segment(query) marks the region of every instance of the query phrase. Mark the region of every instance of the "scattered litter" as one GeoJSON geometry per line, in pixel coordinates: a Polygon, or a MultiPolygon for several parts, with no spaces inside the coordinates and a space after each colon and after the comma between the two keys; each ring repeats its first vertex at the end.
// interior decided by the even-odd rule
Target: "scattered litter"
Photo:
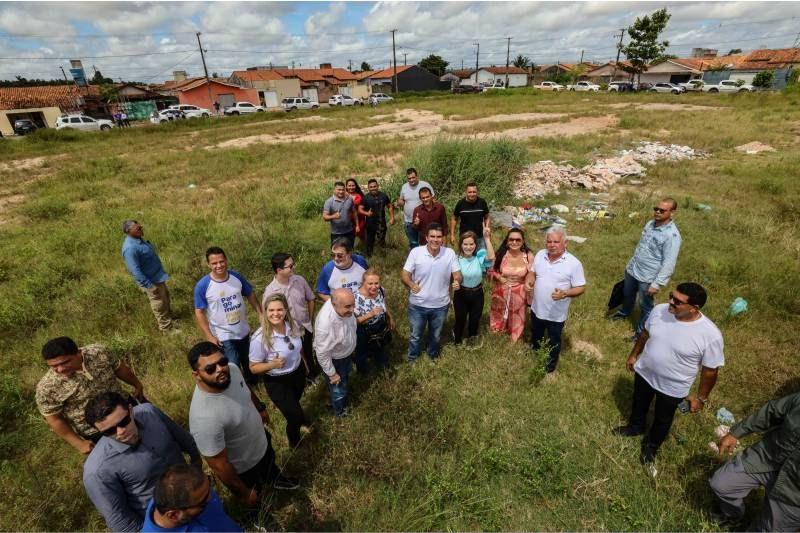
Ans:
{"type": "Polygon", "coordinates": [[[717,443],[713,442],[709,442],[708,445],[709,449],[715,453],[718,454],[720,453],[719,450],[717,443]]]}
{"type": "Polygon", "coordinates": [[[575,242],[579,244],[586,242],[587,238],[585,237],[578,236],[572,235],[568,235],[566,239],[569,241],[575,242]]]}
{"type": "Polygon", "coordinates": [[[701,203],[699,203],[695,205],[694,209],[698,211],[708,212],[712,212],[712,207],[709,205],[701,203]]]}
{"type": "Polygon", "coordinates": [[[519,227],[526,223],[535,223],[556,224],[566,226],[568,221],[558,216],[548,208],[541,208],[524,205],[519,207],[511,206],[506,206],[502,207],[502,211],[491,211],[490,216],[495,226],[508,228],[515,227],[519,227]]]}
{"type": "Polygon", "coordinates": [[[187,186],[187,188],[191,189],[195,189],[197,187],[196,184],[192,183],[187,186]]]}
{"type": "Polygon", "coordinates": [[[715,434],[719,440],[720,439],[721,439],[730,432],[730,426],[723,424],[721,424],[715,428],[715,434]]]}
{"type": "Polygon", "coordinates": [[[588,358],[596,360],[603,360],[603,355],[599,348],[595,345],[591,343],[584,341],[580,340],[572,341],[572,349],[575,353],[584,355],[588,358]]]}
{"type": "Polygon", "coordinates": [[[743,152],[750,155],[755,154],[762,152],[775,152],[776,150],[772,147],[768,145],[756,141],[738,146],[734,149],[740,152],[743,152]]]}
{"type": "MultiPolygon", "coordinates": [[[[646,170],[645,165],[651,165],[662,159],[675,161],[705,157],[705,153],[687,146],[673,145],[665,145],[657,142],[641,141],[638,147],[630,150],[621,150],[616,157],[599,159],[588,165],[580,168],[567,164],[558,164],[548,160],[536,162],[523,169],[518,176],[514,194],[518,198],[541,198],[548,194],[558,194],[560,187],[582,187],[588,190],[607,190],[621,178],[630,176],[637,177],[645,176],[646,170]]],[[[641,184],[641,181],[631,180],[632,184],[641,184]]]]}
{"type": "Polygon", "coordinates": [[[717,420],[722,424],[730,426],[735,423],[735,419],[733,414],[728,410],[724,407],[722,407],[717,410],[716,416],[717,420]]]}
{"type": "Polygon", "coordinates": [[[731,304],[728,312],[729,316],[735,316],[743,312],[747,312],[748,304],[746,300],[738,296],[731,304]]]}
{"type": "Polygon", "coordinates": [[[640,214],[637,212],[633,212],[628,215],[629,220],[630,219],[632,219],[638,216],[640,214]]]}
{"type": "Polygon", "coordinates": [[[612,218],[616,215],[608,211],[608,204],[603,202],[592,200],[582,201],[577,203],[574,209],[576,221],[590,220],[594,220],[606,218],[612,218]]]}
{"type": "Polygon", "coordinates": [[[628,184],[633,185],[642,185],[644,182],[640,180],[630,180],[629,179],[628,184]]]}
{"type": "Polygon", "coordinates": [[[550,210],[559,214],[569,213],[569,208],[566,206],[562,204],[555,204],[551,206],[550,205],[550,210]]]}

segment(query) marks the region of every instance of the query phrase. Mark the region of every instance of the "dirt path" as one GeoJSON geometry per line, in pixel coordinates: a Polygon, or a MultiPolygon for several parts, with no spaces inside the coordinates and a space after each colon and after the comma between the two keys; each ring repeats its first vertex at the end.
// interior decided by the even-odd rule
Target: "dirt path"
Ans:
{"type": "MultiPolygon", "coordinates": [[[[479,124],[508,122],[553,120],[569,116],[565,113],[534,113],[504,114],[472,119],[446,118],[440,114],[425,110],[401,109],[390,115],[380,115],[372,118],[386,121],[378,124],[363,127],[329,131],[312,131],[294,134],[262,134],[231,139],[205,148],[239,148],[257,144],[279,144],[296,141],[309,142],[324,142],[344,136],[390,136],[397,135],[408,138],[428,136],[443,132],[449,126],[461,128],[479,124]]],[[[613,122],[604,117],[599,118],[603,126],[596,126],[597,117],[576,118],[569,122],[539,125],[528,128],[518,128],[487,134],[487,136],[498,136],[508,132],[515,138],[525,138],[531,136],[573,135],[606,127],[613,122]]]]}
{"type": "Polygon", "coordinates": [[[655,102],[653,103],[640,104],[638,103],[619,103],[609,104],[608,107],[615,109],[623,109],[633,107],[638,110],[661,111],[712,111],[720,109],[720,107],[708,106],[703,106],[691,104],[675,103],[663,103],[655,102]]]}
{"type": "Polygon", "coordinates": [[[486,138],[509,137],[513,139],[522,140],[535,137],[571,136],[596,132],[608,128],[616,126],[618,122],[618,118],[613,115],[607,115],[599,117],[579,117],[563,123],[549,123],[527,128],[517,128],[506,130],[475,134],[474,138],[486,138]]]}

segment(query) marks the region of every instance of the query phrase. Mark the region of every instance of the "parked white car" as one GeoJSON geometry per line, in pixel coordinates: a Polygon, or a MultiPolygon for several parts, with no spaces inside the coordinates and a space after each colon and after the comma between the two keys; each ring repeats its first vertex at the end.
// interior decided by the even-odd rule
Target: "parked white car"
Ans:
{"type": "Polygon", "coordinates": [[[370,105],[376,105],[381,103],[393,101],[394,99],[393,97],[384,93],[374,93],[368,97],[368,101],[370,105]]]}
{"type": "Polygon", "coordinates": [[[700,92],[705,84],[702,80],[694,79],[687,82],[677,84],[681,87],[684,88],[686,92],[700,92]]]}
{"type": "Polygon", "coordinates": [[[175,105],[171,105],[168,109],[179,110],[184,114],[186,118],[205,118],[210,117],[211,112],[207,109],[192,105],[186,104],[179,104],[175,105]]]}
{"type": "Polygon", "coordinates": [[[287,97],[282,100],[281,104],[284,110],[288,112],[293,110],[310,109],[316,109],[319,107],[318,103],[303,97],[287,97]]]}
{"type": "Polygon", "coordinates": [[[653,85],[649,90],[651,92],[663,93],[680,94],[686,91],[678,85],[666,82],[658,82],[653,85]]]}
{"type": "Polygon", "coordinates": [[[62,115],[57,119],[55,128],[56,130],[67,129],[72,129],[84,131],[90,131],[109,130],[114,127],[113,121],[105,119],[96,119],[83,115],[77,114],[75,115],[62,115]]]}
{"type": "Polygon", "coordinates": [[[545,91],[561,91],[565,90],[565,86],[564,86],[552,81],[544,81],[540,84],[533,87],[545,91]]]}
{"type": "Polygon", "coordinates": [[[255,105],[249,102],[237,102],[232,105],[225,107],[223,113],[226,115],[230,115],[234,116],[244,114],[248,114],[260,112],[265,112],[264,107],[255,105]]]}
{"type": "Polygon", "coordinates": [[[600,86],[596,84],[592,83],[588,81],[579,81],[573,85],[568,85],[567,88],[571,91],[579,91],[600,92],[600,86]]]}
{"type": "Polygon", "coordinates": [[[331,106],[352,106],[363,105],[360,99],[355,99],[350,96],[338,94],[332,96],[327,103],[331,106]]]}
{"type": "Polygon", "coordinates": [[[177,109],[170,108],[157,112],[153,112],[150,118],[150,122],[154,124],[159,124],[188,118],[187,117],[184,112],[177,109]]]}
{"type": "Polygon", "coordinates": [[[716,84],[705,84],[702,88],[702,92],[717,93],[731,93],[752,92],[756,90],[756,88],[750,84],[742,83],[736,80],[724,80],[716,84]]]}

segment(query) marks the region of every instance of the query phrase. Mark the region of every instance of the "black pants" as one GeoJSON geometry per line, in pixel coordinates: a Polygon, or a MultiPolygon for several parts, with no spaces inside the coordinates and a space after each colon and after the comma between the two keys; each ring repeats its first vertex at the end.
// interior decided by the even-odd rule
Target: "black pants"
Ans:
{"type": "Polygon", "coordinates": [[[631,414],[628,425],[638,430],[645,430],[646,416],[654,396],[655,400],[654,418],[650,430],[645,436],[642,442],[642,449],[650,452],[654,455],[668,435],[678,404],[684,399],[669,396],[656,390],[650,386],[648,382],[637,373],[635,373],[634,389],[633,393],[631,414]]]}
{"type": "Polygon", "coordinates": [[[376,240],[381,247],[385,248],[386,244],[386,238],[387,228],[385,218],[382,218],[374,223],[367,223],[365,227],[365,253],[368,257],[373,253],[376,240]]]}
{"type": "Polygon", "coordinates": [[[548,372],[554,371],[558,363],[561,349],[561,337],[565,322],[556,322],[539,319],[531,309],[532,337],[532,348],[534,351],[539,349],[546,333],[549,340],[550,348],[547,361],[545,366],[548,372]]]}
{"type": "Polygon", "coordinates": [[[302,340],[302,356],[308,370],[307,374],[307,378],[314,380],[320,373],[321,369],[317,360],[314,356],[313,349],[313,333],[306,330],[302,340]]]}
{"type": "Polygon", "coordinates": [[[268,396],[286,419],[286,433],[290,446],[295,447],[300,443],[300,426],[306,424],[305,416],[300,402],[305,386],[305,368],[301,363],[296,370],[288,374],[277,376],[264,375],[264,381],[268,396]]]}
{"type": "Polygon", "coordinates": [[[280,474],[280,470],[275,462],[275,453],[271,443],[271,436],[269,432],[265,430],[268,443],[267,449],[261,460],[252,468],[242,473],[238,473],[240,478],[246,486],[253,488],[259,489],[267,484],[272,485],[280,474]]]}
{"type": "Polygon", "coordinates": [[[467,337],[473,337],[477,335],[481,316],[483,311],[484,303],[484,294],[482,284],[474,288],[462,288],[454,292],[453,299],[453,303],[455,314],[454,336],[455,344],[462,343],[465,324],[467,327],[467,337]]]}

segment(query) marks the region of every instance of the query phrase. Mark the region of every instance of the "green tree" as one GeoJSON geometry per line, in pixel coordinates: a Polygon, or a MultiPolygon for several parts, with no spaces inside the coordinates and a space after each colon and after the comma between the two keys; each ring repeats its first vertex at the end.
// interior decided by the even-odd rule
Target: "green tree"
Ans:
{"type": "Polygon", "coordinates": [[[100,90],[101,98],[104,102],[109,103],[118,103],[122,100],[119,92],[113,84],[109,83],[105,83],[100,86],[100,90]]]}
{"type": "Polygon", "coordinates": [[[731,49],[726,55],[742,54],[742,49],[738,48],[733,48],[735,49],[731,49]]]}
{"type": "Polygon", "coordinates": [[[570,70],[568,74],[569,79],[571,84],[575,84],[579,79],[586,71],[587,69],[586,65],[582,64],[575,64],[570,70]]]}
{"type": "Polygon", "coordinates": [[[365,61],[361,63],[360,69],[362,72],[367,71],[371,71],[372,69],[371,65],[367,62],[365,61]]]}
{"type": "Polygon", "coordinates": [[[669,45],[669,41],[659,41],[659,36],[664,30],[671,16],[665,8],[637,19],[633,24],[626,29],[630,39],[628,44],[621,48],[631,66],[623,68],[628,72],[637,76],[637,82],[639,82],[641,74],[647,70],[648,65],[663,55],[669,45]]]}
{"type": "Polygon", "coordinates": [[[513,61],[513,65],[520,68],[527,70],[531,66],[532,62],[530,58],[522,55],[518,55],[516,59],[513,61]]]}
{"type": "Polygon", "coordinates": [[[763,89],[768,89],[772,87],[774,80],[775,74],[774,70],[765,70],[757,73],[754,77],[752,83],[753,86],[763,89]]]}
{"type": "Polygon", "coordinates": [[[439,56],[434,54],[432,54],[421,60],[417,65],[437,76],[443,76],[449,63],[439,56]]]}
{"type": "Polygon", "coordinates": [[[104,77],[100,70],[96,70],[94,75],[91,79],[89,83],[97,85],[109,84],[113,84],[113,79],[104,77]]]}

